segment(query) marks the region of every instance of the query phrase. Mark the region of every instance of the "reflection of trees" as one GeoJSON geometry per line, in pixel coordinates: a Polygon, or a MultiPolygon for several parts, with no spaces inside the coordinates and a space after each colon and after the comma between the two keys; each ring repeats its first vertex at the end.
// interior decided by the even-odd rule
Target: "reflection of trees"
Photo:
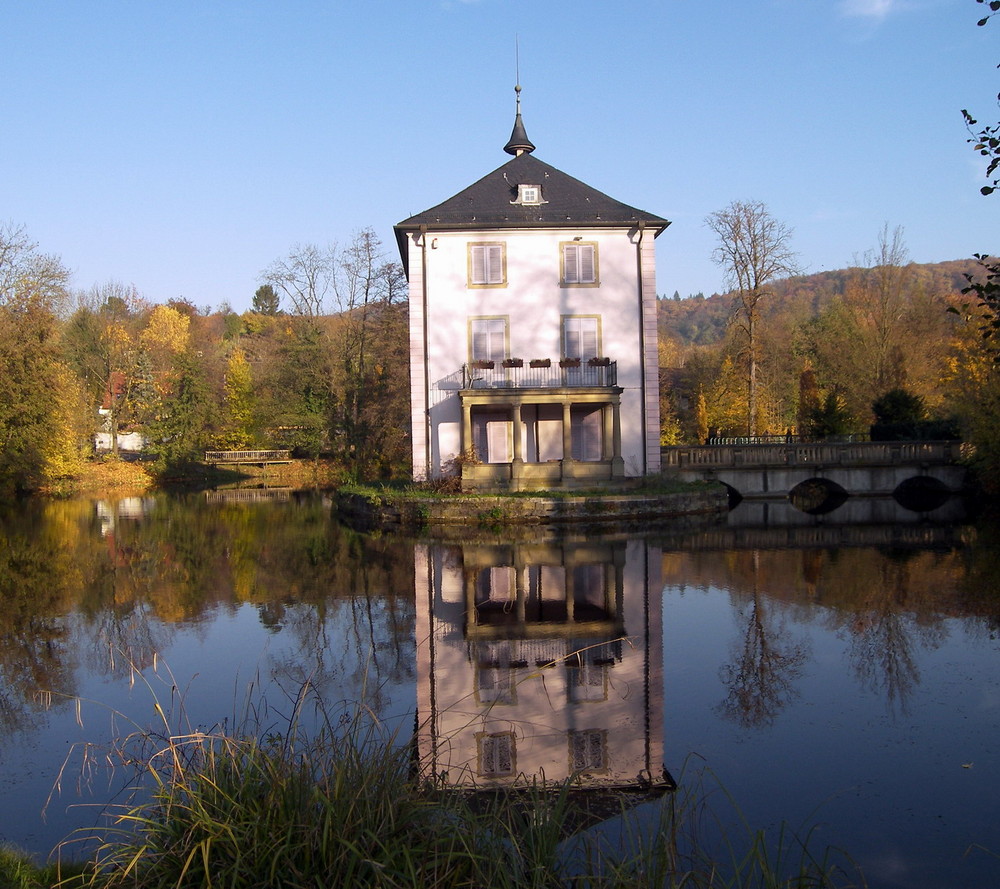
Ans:
{"type": "Polygon", "coordinates": [[[208,503],[204,497],[156,497],[139,502],[103,504],[100,519],[91,501],[29,502],[0,513],[0,671],[0,732],[26,725],[38,689],[73,695],[74,669],[82,653],[95,673],[124,676],[134,667],[147,668],[169,640],[176,624],[202,621],[213,609],[252,604],[271,632],[290,634],[295,654],[277,671],[290,680],[294,677],[360,686],[366,670],[370,689],[413,676],[412,550],[395,541],[363,538],[340,530],[319,497],[304,497],[285,503],[222,505],[208,503]]]}
{"type": "Polygon", "coordinates": [[[893,711],[897,706],[906,713],[908,697],[921,680],[915,654],[915,643],[918,637],[929,648],[937,647],[945,634],[942,623],[938,619],[919,627],[907,609],[913,587],[910,564],[916,553],[886,553],[866,576],[866,583],[846,625],[850,633],[850,661],[857,676],[864,686],[875,692],[884,691],[888,707],[893,711]]]}
{"type": "Polygon", "coordinates": [[[767,713],[788,703],[779,678],[790,660],[797,676],[796,651],[785,651],[778,645],[766,611],[779,608],[793,615],[797,609],[822,609],[824,624],[847,639],[851,667],[864,687],[885,697],[888,708],[905,710],[907,699],[921,679],[916,665],[918,647],[937,648],[944,638],[947,617],[980,618],[990,627],[1000,626],[1000,598],[997,593],[1000,570],[1000,535],[993,526],[982,526],[971,549],[840,547],[788,550],[730,551],[722,560],[715,554],[694,552],[682,558],[675,554],[663,563],[668,583],[672,576],[688,584],[724,588],[750,600],[744,645],[722,672],[730,693],[724,708],[729,714],[767,713]],[[767,609],[761,611],[764,602],[757,590],[766,590],[767,609]]]}
{"type": "Polygon", "coordinates": [[[78,567],[73,557],[73,539],[65,539],[60,525],[47,521],[43,510],[37,503],[24,503],[0,513],[0,536],[5,541],[0,550],[0,733],[5,734],[30,724],[39,692],[45,690],[63,690],[72,688],[72,656],[62,618],[71,606],[73,585],[78,573],[78,567]]]}
{"type": "Polygon", "coordinates": [[[783,626],[774,624],[766,608],[756,580],[760,568],[759,553],[753,551],[752,558],[754,581],[752,595],[746,614],[746,624],[742,645],[734,645],[733,662],[722,667],[721,677],[729,692],[720,707],[723,714],[746,728],[771,725],[795,695],[794,683],[799,678],[807,653],[805,644],[792,642],[783,626]]]}

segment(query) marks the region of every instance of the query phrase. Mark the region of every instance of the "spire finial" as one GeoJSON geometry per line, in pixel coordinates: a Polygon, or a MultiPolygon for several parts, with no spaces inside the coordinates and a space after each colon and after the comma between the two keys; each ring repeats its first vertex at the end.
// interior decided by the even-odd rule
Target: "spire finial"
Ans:
{"type": "Polygon", "coordinates": [[[519,47],[516,39],[515,50],[516,65],[515,80],[516,113],[514,125],[510,139],[504,147],[506,153],[517,156],[523,153],[531,153],[535,147],[528,138],[522,121],[520,104],[521,98],[521,89],[519,74],[519,47]]]}

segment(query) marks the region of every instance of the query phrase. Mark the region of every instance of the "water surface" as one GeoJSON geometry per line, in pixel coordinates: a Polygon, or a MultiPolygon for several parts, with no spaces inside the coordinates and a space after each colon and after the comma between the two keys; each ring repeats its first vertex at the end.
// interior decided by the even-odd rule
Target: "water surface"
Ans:
{"type": "Polygon", "coordinates": [[[122,772],[95,767],[111,738],[160,722],[158,704],[174,726],[233,726],[251,710],[259,726],[282,730],[304,682],[315,687],[328,710],[362,699],[407,737],[413,728],[451,782],[500,783],[529,768],[581,768],[597,782],[619,784],[663,765],[684,783],[706,768],[724,785],[749,823],[774,831],[782,820],[814,829],[813,840],[845,847],[875,887],[991,885],[1000,880],[1000,755],[1000,550],[996,528],[960,524],[953,514],[919,515],[880,502],[817,518],[773,505],[737,509],[726,524],[705,529],[516,542],[500,538],[455,542],[360,536],[338,527],[321,497],[284,495],[265,503],[194,495],[109,502],[26,503],[0,514],[0,838],[43,856],[75,827],[95,823],[104,804],[121,799],[122,772]]]}

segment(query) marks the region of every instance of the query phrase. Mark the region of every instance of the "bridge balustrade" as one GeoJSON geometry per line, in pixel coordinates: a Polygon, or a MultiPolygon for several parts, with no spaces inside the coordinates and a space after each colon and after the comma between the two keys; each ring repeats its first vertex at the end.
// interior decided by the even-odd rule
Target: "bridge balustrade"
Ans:
{"type": "Polygon", "coordinates": [[[667,447],[662,449],[663,467],[735,468],[807,465],[894,465],[905,463],[949,464],[959,461],[962,445],[958,442],[915,441],[911,442],[871,442],[717,445],[683,447],[667,447]]]}

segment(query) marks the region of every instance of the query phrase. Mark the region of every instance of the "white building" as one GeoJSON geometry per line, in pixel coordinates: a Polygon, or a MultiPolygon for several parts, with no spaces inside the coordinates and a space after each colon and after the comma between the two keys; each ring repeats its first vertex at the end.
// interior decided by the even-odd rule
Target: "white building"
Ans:
{"type": "Polygon", "coordinates": [[[409,282],[411,397],[414,478],[423,479],[461,473],[463,488],[522,489],[585,486],[658,472],[660,463],[654,239],[670,224],[667,220],[621,203],[535,158],[518,109],[511,138],[504,149],[514,158],[453,197],[396,225],[395,231],[409,282]]]}

